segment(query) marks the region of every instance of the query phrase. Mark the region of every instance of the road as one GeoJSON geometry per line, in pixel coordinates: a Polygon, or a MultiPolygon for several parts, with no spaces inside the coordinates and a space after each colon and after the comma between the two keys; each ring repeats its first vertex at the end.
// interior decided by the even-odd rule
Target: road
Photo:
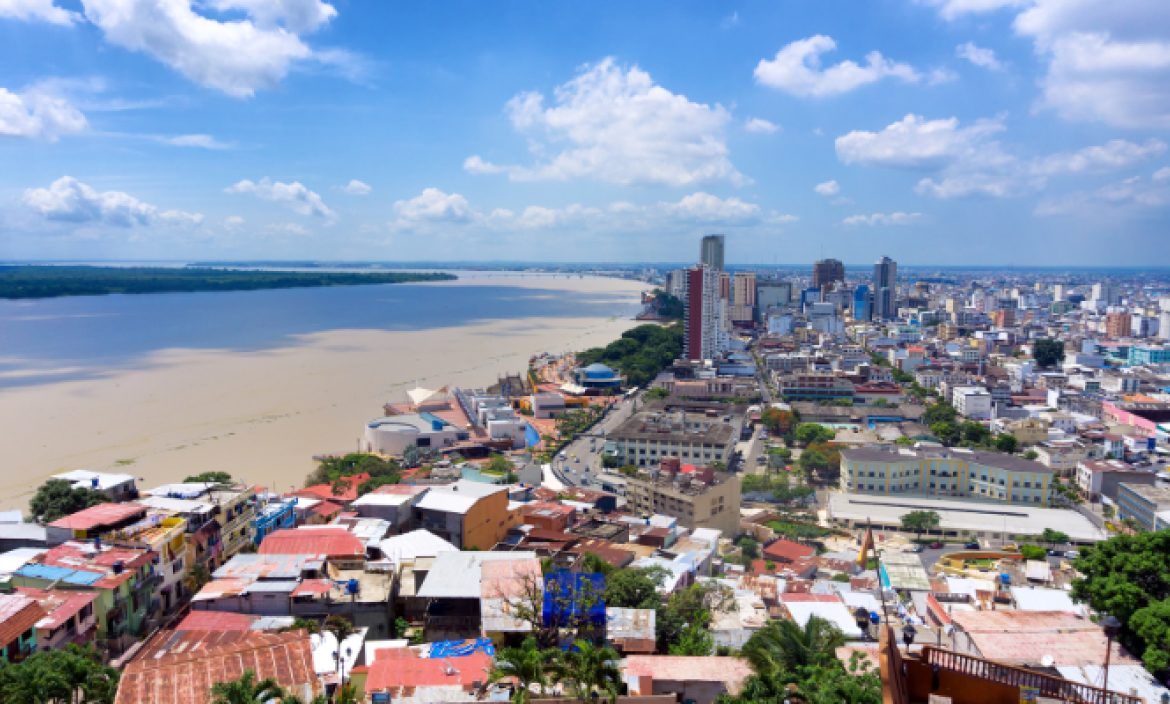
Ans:
{"type": "Polygon", "coordinates": [[[564,448],[553,461],[553,468],[558,478],[567,486],[576,486],[593,489],[598,489],[595,479],[596,473],[601,471],[600,457],[607,434],[631,417],[636,407],[641,408],[644,404],[642,391],[633,397],[624,399],[610,410],[603,419],[585,434],[581,434],[564,448]],[[567,459],[562,461],[559,454],[564,454],[567,459]]]}

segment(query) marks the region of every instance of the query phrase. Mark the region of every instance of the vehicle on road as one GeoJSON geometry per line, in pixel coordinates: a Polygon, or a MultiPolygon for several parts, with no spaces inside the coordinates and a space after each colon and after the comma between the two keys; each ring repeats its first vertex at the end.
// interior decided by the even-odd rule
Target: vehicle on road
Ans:
{"type": "Polygon", "coordinates": [[[924,546],[920,545],[913,545],[906,549],[905,552],[912,553],[921,553],[925,550],[924,546]]]}
{"type": "Polygon", "coordinates": [[[1079,559],[1081,555],[1078,551],[1074,550],[1065,551],[1064,556],[1067,559],[1079,559]]]}
{"type": "Polygon", "coordinates": [[[763,455],[759,455],[756,459],[757,464],[763,464],[767,461],[765,456],[763,455]]]}
{"type": "Polygon", "coordinates": [[[563,460],[567,459],[568,456],[566,452],[561,452],[559,456],[560,459],[563,460]]]}
{"type": "Polygon", "coordinates": [[[976,541],[972,541],[965,544],[964,548],[971,550],[976,550],[981,548],[980,542],[976,541]]]}
{"type": "Polygon", "coordinates": [[[944,544],[941,542],[936,542],[929,543],[929,547],[932,549],[940,549],[944,548],[944,544]]]}
{"type": "Polygon", "coordinates": [[[574,462],[576,463],[580,463],[580,458],[575,456],[574,457],[574,462]]]}
{"type": "Polygon", "coordinates": [[[1047,552],[1048,556],[1057,557],[1066,557],[1066,552],[1062,550],[1052,549],[1047,552]]]}

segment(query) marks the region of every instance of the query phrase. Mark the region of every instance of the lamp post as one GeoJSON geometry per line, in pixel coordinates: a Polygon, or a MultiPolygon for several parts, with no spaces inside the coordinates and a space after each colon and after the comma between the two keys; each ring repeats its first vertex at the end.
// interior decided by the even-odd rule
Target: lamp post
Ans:
{"type": "Polygon", "coordinates": [[[1100,623],[1104,630],[1107,637],[1107,649],[1105,661],[1103,682],[1102,689],[1108,691],[1109,666],[1113,639],[1118,632],[1122,624],[1114,615],[1108,614],[1100,623]]]}

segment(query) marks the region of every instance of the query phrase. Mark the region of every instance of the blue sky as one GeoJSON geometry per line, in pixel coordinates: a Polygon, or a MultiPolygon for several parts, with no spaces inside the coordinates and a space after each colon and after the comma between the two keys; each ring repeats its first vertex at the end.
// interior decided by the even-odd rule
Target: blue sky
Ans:
{"type": "Polygon", "coordinates": [[[911,0],[764,2],[520,3],[279,0],[0,0],[0,259],[314,258],[388,260],[693,261],[702,233],[727,233],[730,263],[803,263],[824,255],[862,264],[886,254],[907,265],[1170,265],[1170,4],[1162,0],[911,0]]]}

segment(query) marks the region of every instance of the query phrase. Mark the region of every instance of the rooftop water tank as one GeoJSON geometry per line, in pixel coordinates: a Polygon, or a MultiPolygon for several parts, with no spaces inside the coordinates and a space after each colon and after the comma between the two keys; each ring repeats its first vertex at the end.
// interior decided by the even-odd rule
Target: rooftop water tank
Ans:
{"type": "Polygon", "coordinates": [[[348,580],[346,588],[348,594],[355,595],[359,593],[359,583],[357,579],[348,580]]]}
{"type": "Polygon", "coordinates": [[[440,420],[432,420],[432,431],[441,431],[443,427],[443,422],[440,420]]]}

